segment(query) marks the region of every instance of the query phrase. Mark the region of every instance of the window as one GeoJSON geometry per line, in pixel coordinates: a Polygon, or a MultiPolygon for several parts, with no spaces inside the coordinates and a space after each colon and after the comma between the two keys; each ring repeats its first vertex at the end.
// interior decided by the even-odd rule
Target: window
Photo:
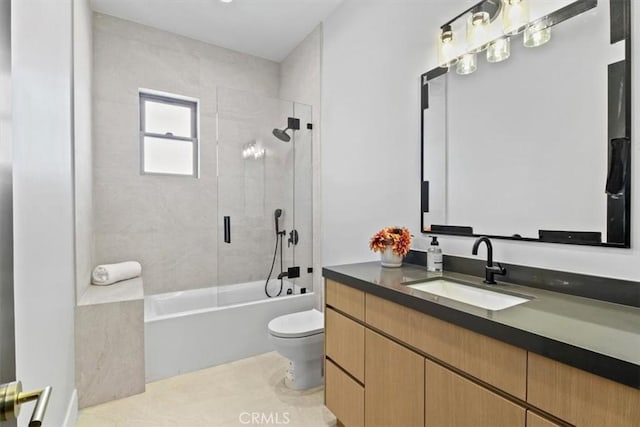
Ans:
{"type": "Polygon", "coordinates": [[[140,92],[140,134],[141,174],[152,174],[175,175],[198,177],[198,148],[197,121],[197,102],[176,97],[146,93],[140,92]]]}

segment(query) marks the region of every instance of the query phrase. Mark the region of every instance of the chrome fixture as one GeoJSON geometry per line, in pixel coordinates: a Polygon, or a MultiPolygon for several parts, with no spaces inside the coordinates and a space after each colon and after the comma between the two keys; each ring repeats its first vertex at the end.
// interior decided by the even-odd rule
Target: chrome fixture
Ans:
{"type": "Polygon", "coordinates": [[[496,275],[506,275],[506,269],[501,266],[498,262],[496,267],[493,264],[493,250],[491,242],[489,238],[484,235],[476,240],[473,246],[472,251],[472,255],[477,255],[479,247],[481,243],[485,243],[487,247],[487,262],[485,268],[485,279],[483,282],[487,284],[496,284],[494,276],[496,275]]]}

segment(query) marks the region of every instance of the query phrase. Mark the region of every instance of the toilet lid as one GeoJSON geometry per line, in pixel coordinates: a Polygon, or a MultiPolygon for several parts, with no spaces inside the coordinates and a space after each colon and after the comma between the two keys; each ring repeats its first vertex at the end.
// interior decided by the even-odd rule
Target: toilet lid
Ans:
{"type": "Polygon", "coordinates": [[[268,325],[268,330],[273,336],[285,338],[299,338],[322,333],[324,328],[324,316],[320,311],[313,309],[307,311],[289,314],[278,317],[270,321],[268,325]]]}

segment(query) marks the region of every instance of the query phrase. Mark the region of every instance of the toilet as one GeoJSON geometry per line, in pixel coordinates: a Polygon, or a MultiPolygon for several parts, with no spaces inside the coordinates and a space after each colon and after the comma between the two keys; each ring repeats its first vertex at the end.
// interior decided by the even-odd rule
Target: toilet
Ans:
{"type": "Polygon", "coordinates": [[[311,310],[289,314],[275,318],[269,322],[268,327],[269,336],[277,352],[289,360],[289,367],[285,376],[285,383],[287,387],[297,390],[305,390],[323,384],[322,367],[324,340],[324,316],[320,311],[313,309],[311,310]]]}

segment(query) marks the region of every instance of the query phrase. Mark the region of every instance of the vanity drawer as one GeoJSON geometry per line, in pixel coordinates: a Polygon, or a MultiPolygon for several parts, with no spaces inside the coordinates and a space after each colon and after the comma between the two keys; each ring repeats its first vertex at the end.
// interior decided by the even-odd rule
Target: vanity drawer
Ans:
{"type": "Polygon", "coordinates": [[[640,391],[575,368],[563,364],[533,353],[529,353],[528,370],[528,389],[527,402],[559,418],[579,427],[585,426],[602,427],[611,426],[619,427],[640,425],[640,391]]]}
{"type": "Polygon", "coordinates": [[[561,427],[560,425],[547,419],[540,416],[531,411],[527,411],[526,426],[529,427],[561,427]]]}
{"type": "Polygon", "coordinates": [[[441,361],[461,370],[522,400],[526,398],[527,351],[521,349],[446,322],[372,295],[366,294],[366,323],[408,344],[441,361]]]}
{"type": "Polygon", "coordinates": [[[330,308],[327,308],[325,314],[326,323],[325,328],[326,345],[325,350],[328,357],[359,381],[364,384],[364,361],[365,329],[362,325],[342,315],[330,308]]]}
{"type": "Polygon", "coordinates": [[[325,403],[327,407],[345,427],[359,427],[364,426],[364,388],[342,371],[334,364],[330,360],[326,360],[325,377],[325,403]]]}
{"type": "Polygon", "coordinates": [[[361,291],[341,284],[330,279],[326,279],[326,304],[343,312],[359,320],[364,320],[365,293],[361,291]]]}
{"type": "Polygon", "coordinates": [[[525,416],[526,410],[522,407],[463,377],[437,364],[427,360],[425,364],[425,425],[429,427],[448,426],[480,426],[503,427],[525,427],[525,416]]]}

